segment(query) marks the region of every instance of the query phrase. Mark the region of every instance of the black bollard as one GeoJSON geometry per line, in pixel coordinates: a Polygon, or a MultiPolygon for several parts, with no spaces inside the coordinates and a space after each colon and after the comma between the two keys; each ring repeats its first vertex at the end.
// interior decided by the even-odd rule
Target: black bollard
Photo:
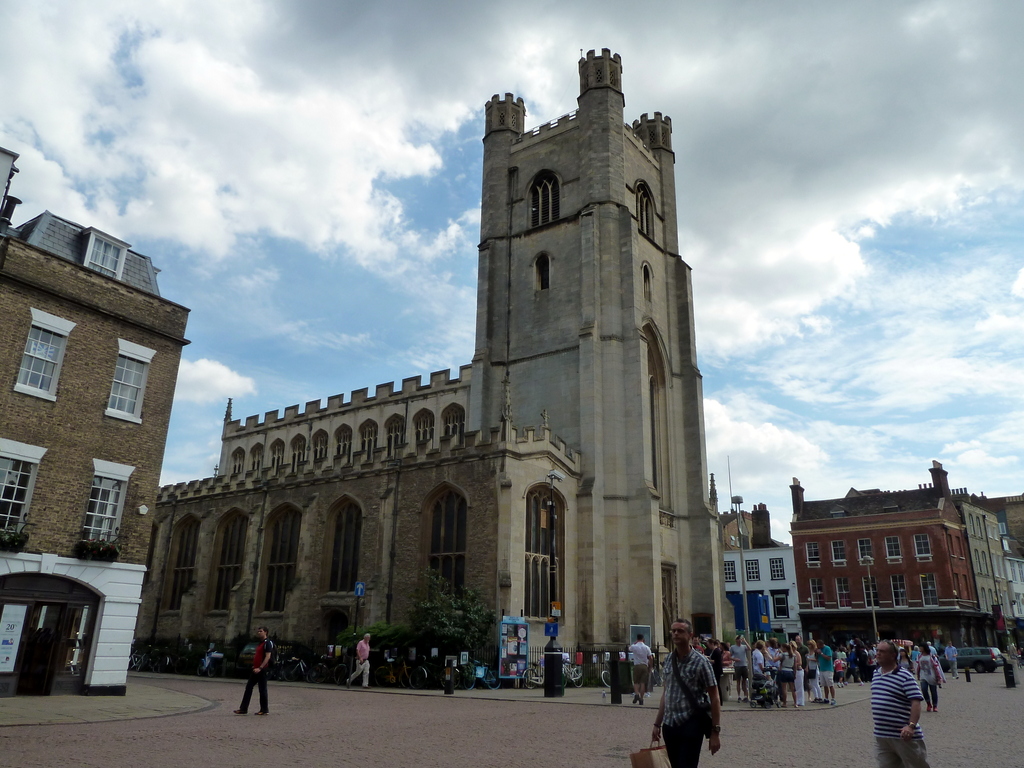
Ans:
{"type": "Polygon", "coordinates": [[[1014,669],[1007,659],[1004,663],[1003,669],[1006,688],[1012,688],[1016,687],[1016,682],[1014,669]]]}
{"type": "Polygon", "coordinates": [[[965,678],[966,682],[971,682],[971,668],[972,667],[968,666],[964,668],[965,678]]]}
{"type": "Polygon", "coordinates": [[[612,694],[611,704],[622,704],[622,695],[620,683],[620,667],[617,652],[613,652],[609,663],[610,683],[612,694]]]}
{"type": "Polygon", "coordinates": [[[444,695],[454,695],[454,660],[450,658],[446,659],[444,674],[445,678],[444,687],[444,695]]]}
{"type": "Polygon", "coordinates": [[[565,696],[562,678],[563,667],[562,648],[555,637],[551,637],[545,647],[544,656],[545,675],[544,680],[544,698],[565,696]]]}

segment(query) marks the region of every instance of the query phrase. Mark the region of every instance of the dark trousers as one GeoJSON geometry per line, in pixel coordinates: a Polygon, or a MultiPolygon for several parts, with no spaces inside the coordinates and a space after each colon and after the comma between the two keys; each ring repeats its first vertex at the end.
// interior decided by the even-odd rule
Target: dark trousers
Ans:
{"type": "Polygon", "coordinates": [[[937,688],[936,684],[927,683],[923,679],[920,683],[920,687],[926,704],[937,708],[938,699],[937,688]]]}
{"type": "Polygon", "coordinates": [[[253,688],[257,685],[259,689],[260,711],[264,712],[268,712],[268,699],[267,676],[265,671],[258,672],[253,671],[248,679],[240,708],[241,712],[247,712],[251,700],[253,688]]]}
{"type": "Polygon", "coordinates": [[[662,732],[670,763],[673,768],[697,768],[704,739],[699,718],[692,718],[679,725],[664,725],[662,732]]]}

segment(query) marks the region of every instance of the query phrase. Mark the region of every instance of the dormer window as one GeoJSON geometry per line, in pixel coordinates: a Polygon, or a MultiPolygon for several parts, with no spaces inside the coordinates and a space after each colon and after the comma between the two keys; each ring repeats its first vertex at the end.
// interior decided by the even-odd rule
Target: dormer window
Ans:
{"type": "Polygon", "coordinates": [[[120,279],[124,268],[125,254],[129,246],[127,243],[94,230],[85,230],[88,235],[85,263],[87,267],[110,277],[120,279]]]}

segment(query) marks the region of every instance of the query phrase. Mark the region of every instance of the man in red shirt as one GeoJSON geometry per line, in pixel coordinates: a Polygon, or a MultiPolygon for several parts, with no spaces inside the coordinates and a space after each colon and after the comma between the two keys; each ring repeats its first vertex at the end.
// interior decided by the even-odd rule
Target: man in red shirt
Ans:
{"type": "Polygon", "coordinates": [[[368,685],[370,666],[369,662],[370,648],[370,634],[366,633],[356,647],[357,660],[353,674],[347,679],[347,686],[350,686],[352,681],[358,677],[361,672],[363,678],[362,687],[368,689],[368,685]]]}
{"type": "Polygon", "coordinates": [[[256,714],[262,716],[269,715],[266,667],[271,663],[274,651],[274,644],[268,637],[269,631],[266,626],[257,627],[256,633],[259,643],[255,650],[253,660],[253,668],[248,680],[240,707],[234,713],[243,715],[247,713],[254,686],[259,687],[260,709],[256,714]]]}

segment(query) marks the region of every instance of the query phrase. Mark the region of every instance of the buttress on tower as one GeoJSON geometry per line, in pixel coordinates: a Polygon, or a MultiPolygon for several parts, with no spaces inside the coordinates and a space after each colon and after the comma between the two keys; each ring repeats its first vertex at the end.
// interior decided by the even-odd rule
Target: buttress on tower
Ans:
{"type": "Polygon", "coordinates": [[[620,641],[623,626],[653,623],[655,639],[663,637],[675,616],[693,617],[698,631],[717,632],[721,589],[716,517],[708,501],[701,379],[696,360],[690,268],[679,257],[671,118],[656,112],[625,125],[621,57],[607,49],[579,60],[580,93],[577,110],[532,130],[524,130],[526,108],[521,98],[495,96],[486,103],[476,345],[468,427],[485,431],[501,422],[503,411],[513,417],[546,413],[552,431],[581,452],[582,468],[566,531],[567,599],[574,598],[578,634],[583,641],[620,641]]]}

